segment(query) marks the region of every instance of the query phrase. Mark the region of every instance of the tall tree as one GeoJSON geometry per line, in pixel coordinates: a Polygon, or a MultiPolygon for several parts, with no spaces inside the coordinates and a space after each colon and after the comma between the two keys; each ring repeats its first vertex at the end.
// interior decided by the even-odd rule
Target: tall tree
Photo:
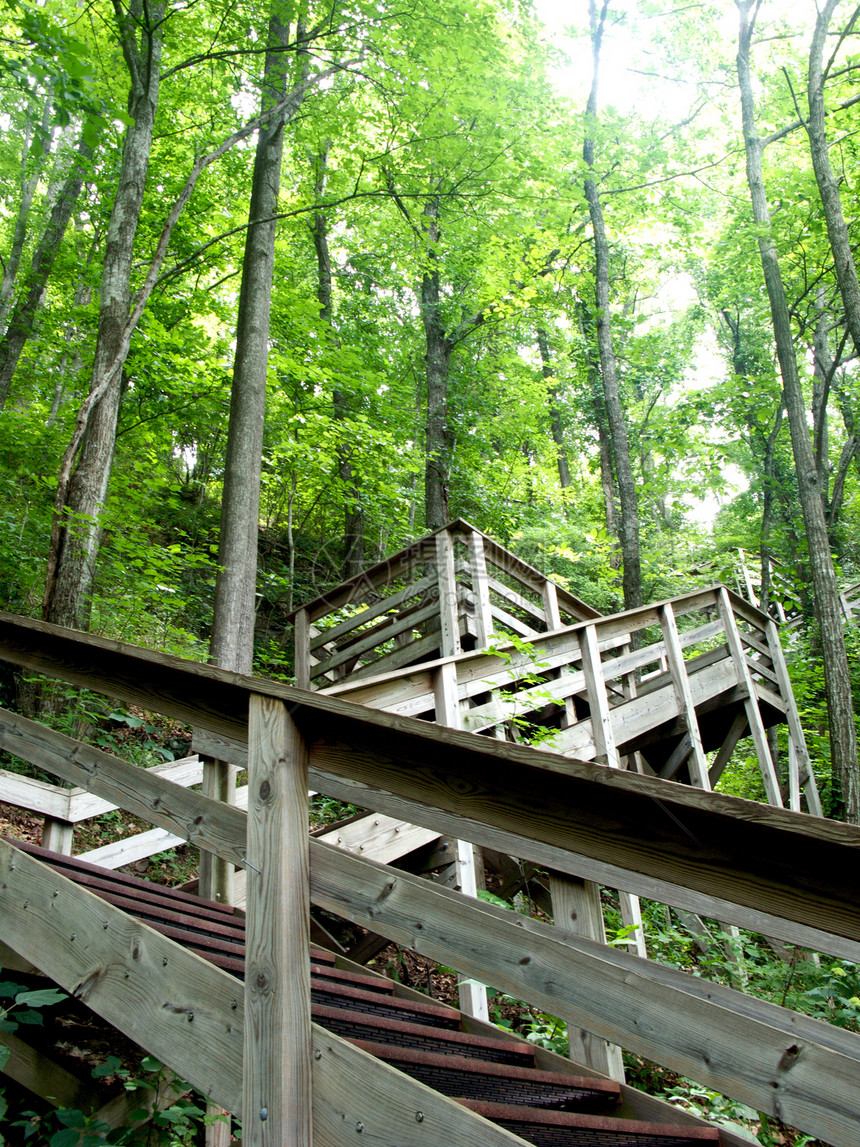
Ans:
{"type": "MultiPolygon", "coordinates": [[[[260,485],[277,210],[283,150],[283,132],[288,113],[284,103],[291,71],[289,5],[275,1],[269,21],[261,106],[262,113],[281,107],[260,129],[255,152],[251,196],[242,269],[224,479],[219,550],[219,563],[210,651],[213,661],[222,667],[246,673],[252,671],[260,485]]],[[[305,31],[299,25],[293,46],[300,45],[305,31]]]]}
{"type": "Polygon", "coordinates": [[[591,221],[594,250],[595,316],[596,338],[619,497],[619,531],[622,560],[622,580],[625,608],[632,609],[642,604],[639,508],[637,492],[631,463],[626,419],[622,402],[612,328],[610,280],[610,252],[601,200],[595,173],[595,132],[598,108],[598,90],[601,50],[610,0],[603,0],[599,13],[596,0],[589,0],[589,16],[592,51],[592,80],[586,110],[586,132],[582,151],[587,173],[584,188],[591,221]]]}
{"type": "Polygon", "coordinates": [[[117,189],[108,230],[102,273],[98,332],[89,396],[79,415],[72,447],[66,454],[58,485],[43,609],[46,620],[78,628],[87,628],[96,557],[101,533],[99,517],[106,496],[115,446],[116,426],[122,391],[122,370],[128,347],[127,325],[131,305],[134,244],[147,178],[160,89],[165,2],[144,5],[143,0],[133,0],[127,11],[115,0],[116,26],[130,79],[129,112],[132,121],[126,132],[117,189]]]}
{"type": "Polygon", "coordinates": [[[776,247],[771,231],[771,217],[763,178],[762,143],[757,130],[750,59],[752,39],[760,0],[735,0],[740,18],[737,69],[741,100],[747,172],[754,221],[760,232],[757,242],[769,302],[797,476],[799,498],[804,522],[825,676],[833,778],[839,795],[835,810],[853,823],[860,823],[860,780],[851,683],[844,637],[841,604],[831,555],[819,474],[809,436],[807,414],[796,357],[789,310],[776,247]]]}

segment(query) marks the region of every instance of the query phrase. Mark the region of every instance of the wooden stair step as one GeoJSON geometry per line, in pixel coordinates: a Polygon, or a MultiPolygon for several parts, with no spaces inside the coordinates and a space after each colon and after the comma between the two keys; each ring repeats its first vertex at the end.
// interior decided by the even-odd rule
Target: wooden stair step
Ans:
{"type": "Polygon", "coordinates": [[[460,1102],[477,1113],[539,1147],[701,1147],[706,1143],[720,1143],[718,1128],[691,1129],[687,1126],[674,1128],[669,1125],[635,1121],[605,1116],[544,1110],[502,1103],[460,1098],[460,1102]]]}
{"type": "Polygon", "coordinates": [[[533,1068],[535,1064],[534,1050],[529,1044],[473,1035],[457,1030],[412,1023],[367,1012],[319,1005],[312,1008],[313,1018],[324,1027],[352,1041],[363,1040],[403,1047],[533,1068]]]}
{"type": "Polygon", "coordinates": [[[587,1112],[604,1112],[620,1103],[620,1086],[615,1081],[580,1077],[514,1065],[472,1059],[462,1056],[436,1053],[401,1047],[395,1047],[364,1040],[353,1040],[356,1044],[376,1057],[445,1095],[490,1101],[502,1099],[505,1104],[521,1105],[548,1110],[587,1112]]]}

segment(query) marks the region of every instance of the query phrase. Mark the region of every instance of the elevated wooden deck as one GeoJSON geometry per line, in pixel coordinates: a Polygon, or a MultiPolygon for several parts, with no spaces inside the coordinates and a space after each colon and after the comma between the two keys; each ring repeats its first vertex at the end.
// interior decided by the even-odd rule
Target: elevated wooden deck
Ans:
{"type": "MultiPolygon", "coordinates": [[[[554,1113],[493,1124],[484,1098],[458,1103],[331,1030],[313,1025],[309,908],[312,903],[541,1008],[841,1147],[854,1147],[860,1138],[860,1037],[466,896],[307,837],[307,787],[378,810],[383,814],[544,866],[559,876],[592,879],[852,959],[860,959],[860,891],[855,880],[860,830],[796,812],[737,800],[687,785],[377,710],[5,615],[0,617],[0,658],[175,717],[248,763],[247,811],[196,792],[8,712],[0,713],[0,745],[98,798],[117,804],[246,872],[243,981],[145,920],[7,842],[0,843],[0,938],[20,961],[32,964],[242,1120],[248,1144],[346,1144],[365,1131],[378,1144],[424,1147],[444,1141],[509,1145],[544,1125],[542,1142],[575,1143],[554,1113]]],[[[622,1103],[609,1118],[673,1125],[689,1140],[701,1125],[683,1113],[622,1086],[622,1103]]],[[[539,1057],[540,1070],[584,1077],[594,1073],[539,1057]]],[[[457,1021],[470,1037],[505,1039],[469,1017],[457,1021]]],[[[638,1128],[611,1128],[614,1143],[637,1142],[638,1128]]],[[[720,1142],[737,1147],[743,1141],[721,1129],[720,1142]]],[[[168,925],[187,932],[187,919],[168,925]]]]}

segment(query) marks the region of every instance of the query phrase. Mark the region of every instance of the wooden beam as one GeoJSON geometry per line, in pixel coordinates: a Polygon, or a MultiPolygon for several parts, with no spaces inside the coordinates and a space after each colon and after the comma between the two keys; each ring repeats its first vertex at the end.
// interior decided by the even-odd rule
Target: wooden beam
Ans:
{"type": "Polygon", "coordinates": [[[451,656],[461,652],[459,625],[458,598],[454,557],[454,546],[451,532],[442,529],[436,535],[436,567],[438,591],[438,609],[441,626],[441,652],[443,656],[451,656]]]}
{"type": "Polygon", "coordinates": [[[417,878],[312,843],[312,899],[322,907],[353,920],[373,919],[375,928],[419,952],[531,1002],[554,1015],[570,1016],[612,1041],[623,1040],[631,1050],[821,1138],[836,1147],[856,1147],[860,1116],[860,1093],[855,1085],[860,1064],[860,1036],[636,957],[490,905],[469,901],[417,878]]]}
{"type": "MultiPolygon", "coordinates": [[[[793,692],[777,627],[773,620],[769,618],[766,629],[767,641],[781,696],[786,703],[786,720],[788,725],[791,766],[792,788],[803,786],[809,811],[813,815],[824,816],[793,692]]],[[[799,809],[799,793],[793,793],[793,808],[799,809]]]]}
{"type": "Polygon", "coordinates": [[[137,1042],[192,1084],[231,1110],[239,1112],[241,1090],[243,987],[236,979],[64,877],[32,857],[0,839],[0,916],[3,938],[19,955],[37,965],[45,975],[137,1042]]]}
{"type": "Polygon", "coordinates": [[[3,1068],[3,1073],[33,1094],[57,1107],[91,1110],[94,1105],[93,1081],[81,1079],[56,1062],[42,1051],[38,1051],[18,1035],[8,1032],[0,1032],[0,1047],[8,1047],[10,1054],[3,1068]]]}
{"type": "Polygon", "coordinates": [[[77,858],[107,869],[116,869],[185,844],[185,838],[159,828],[155,828],[120,839],[79,854],[77,858]]]}
{"type": "Polygon", "coordinates": [[[307,780],[307,751],[282,701],[253,695],[250,705],[249,758],[248,874],[246,884],[245,1038],[243,1068],[243,1142],[250,1147],[312,1147],[311,1073],[311,1026],[307,780]]]}
{"type": "Polygon", "coordinates": [[[0,710],[0,747],[21,756],[67,780],[80,785],[157,825],[238,865],[244,853],[246,816],[238,810],[200,794],[192,792],[148,770],[139,768],[129,763],[6,710],[0,710]]]}
{"type": "Polygon", "coordinates": [[[565,871],[854,960],[860,959],[860,889],[850,875],[860,844],[858,828],[572,760],[555,754],[438,727],[299,690],[6,614],[0,616],[0,657],[188,721],[241,746],[247,743],[247,706],[250,693],[283,698],[310,742],[314,787],[415,823],[565,871]]]}

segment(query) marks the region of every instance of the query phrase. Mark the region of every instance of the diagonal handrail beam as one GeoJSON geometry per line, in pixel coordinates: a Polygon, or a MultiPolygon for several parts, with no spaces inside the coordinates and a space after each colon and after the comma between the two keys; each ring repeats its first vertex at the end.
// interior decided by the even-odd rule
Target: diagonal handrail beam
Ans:
{"type": "MultiPolygon", "coordinates": [[[[2,613],[0,617],[0,657],[204,727],[239,744],[246,743],[249,699],[254,694],[282,699],[308,745],[311,776],[320,789],[396,815],[436,828],[493,848],[502,845],[513,854],[583,876],[583,857],[614,873],[615,886],[651,895],[662,885],[667,902],[689,906],[684,889],[719,902],[725,919],[733,921],[732,904],[750,909],[755,918],[784,920],[843,939],[854,952],[860,935],[860,891],[846,857],[860,853],[860,829],[592,764],[371,710],[350,703],[34,621],[2,613]]],[[[750,926],[748,913],[739,923],[750,926]]]]}

